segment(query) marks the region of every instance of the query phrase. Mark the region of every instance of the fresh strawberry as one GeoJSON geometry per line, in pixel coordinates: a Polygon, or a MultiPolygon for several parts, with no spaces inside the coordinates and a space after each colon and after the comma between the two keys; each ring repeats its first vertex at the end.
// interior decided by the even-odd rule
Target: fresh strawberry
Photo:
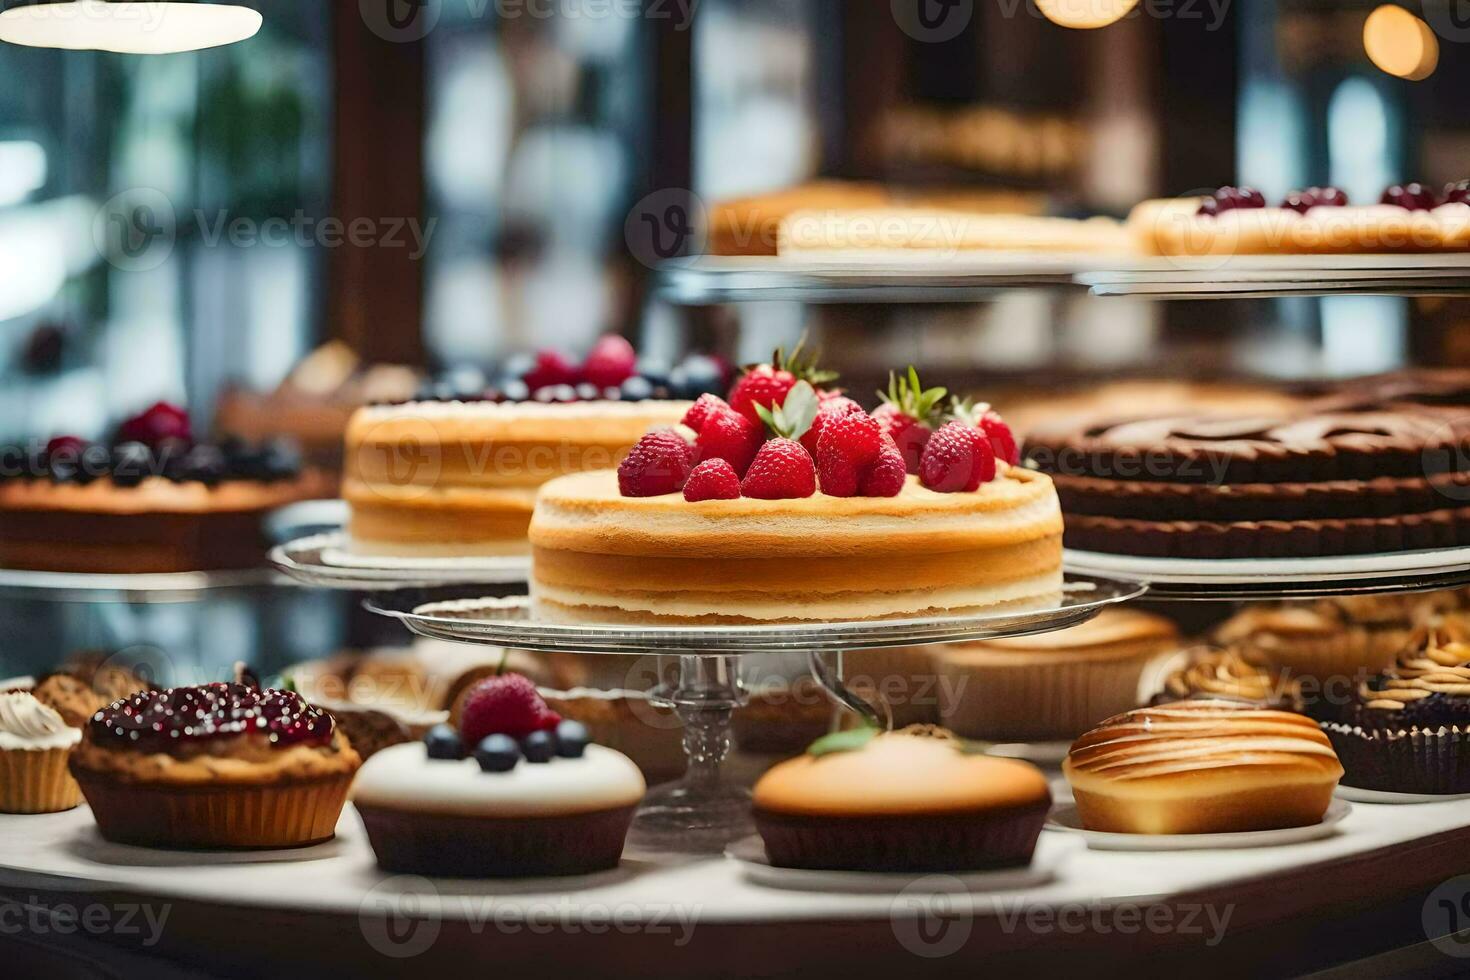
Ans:
{"type": "Polygon", "coordinates": [[[982,430],[960,421],[946,423],[931,437],[921,459],[919,475],[924,487],[940,493],[973,492],[982,484],[994,479],[996,474],[996,460],[989,439],[982,430]]]}
{"type": "Polygon", "coordinates": [[[186,443],[193,441],[189,415],[182,409],[166,402],[158,402],[143,412],[123,422],[119,428],[116,442],[139,442],[152,448],[156,448],[174,439],[186,443]]]}
{"type": "Polygon", "coordinates": [[[878,458],[863,474],[860,485],[860,494],[865,497],[896,497],[901,493],[906,483],[908,473],[905,458],[896,444],[890,439],[885,437],[883,447],[878,458]]]}
{"type": "Polygon", "coordinates": [[[821,490],[824,495],[835,497],[852,497],[857,495],[862,476],[860,468],[840,453],[830,452],[818,455],[816,463],[821,490]]]}
{"type": "Polygon", "coordinates": [[[905,375],[891,374],[887,392],[878,392],[883,403],[873,414],[879,421],[884,433],[893,439],[903,454],[909,473],[916,473],[924,449],[933,431],[940,423],[939,407],[948,393],[946,388],[924,389],[915,368],[911,365],[905,375]]]}
{"type": "Polygon", "coordinates": [[[986,434],[990,441],[995,456],[1011,465],[1018,465],[1020,458],[1018,445],[1010,426],[987,404],[974,404],[968,400],[955,398],[952,404],[951,414],[956,419],[978,428],[986,434]]]}
{"type": "Polygon", "coordinates": [[[683,487],[695,462],[695,448],[682,436],[670,428],[649,432],[637,443],[618,469],[618,481],[621,494],[626,497],[650,497],[676,493],[683,487]]]}
{"type": "Polygon", "coordinates": [[[815,459],[821,434],[829,420],[847,414],[861,413],[863,409],[856,401],[839,394],[817,392],[818,410],[809,430],[799,439],[815,459]]]}
{"type": "Polygon", "coordinates": [[[87,441],[72,435],[66,435],[52,438],[47,444],[45,451],[47,456],[52,459],[65,458],[74,460],[79,458],[88,445],[87,441]]]}
{"type": "Polygon", "coordinates": [[[747,497],[766,500],[807,498],[816,494],[816,477],[814,464],[809,454],[801,444],[789,438],[774,438],[763,445],[751,465],[741,485],[742,494],[747,497]]]}
{"type": "Polygon", "coordinates": [[[624,337],[617,335],[608,335],[601,338],[594,346],[583,364],[582,375],[587,382],[604,389],[619,386],[637,372],[637,354],[631,343],[624,337]]]}
{"type": "Polygon", "coordinates": [[[806,360],[802,356],[804,341],[797,344],[789,355],[782,349],[775,350],[771,363],[748,367],[732,388],[729,399],[731,406],[754,421],[760,421],[758,406],[770,410],[783,405],[789,392],[801,381],[807,381],[814,389],[837,378],[836,373],[819,370],[816,365],[816,356],[806,360]]]}
{"type": "Polygon", "coordinates": [[[723,399],[716,395],[707,393],[700,396],[686,413],[680,423],[696,432],[700,432],[706,420],[715,409],[727,410],[731,407],[723,399]]]}
{"type": "Polygon", "coordinates": [[[761,425],[750,420],[727,406],[717,406],[704,421],[696,442],[697,458],[701,461],[719,459],[727,461],[738,474],[743,476],[765,440],[766,433],[761,425]]]}
{"type": "Polygon", "coordinates": [[[741,480],[734,467],[724,459],[716,458],[699,463],[692,471],[683,491],[686,501],[693,502],[738,499],[741,495],[741,480]]]}
{"type": "Polygon", "coordinates": [[[461,712],[460,729],[462,745],[473,747],[491,734],[503,734],[519,739],[534,732],[554,730],[562,718],[549,708],[529,679],[519,674],[504,674],[487,678],[473,685],[465,696],[461,712]]]}
{"type": "Polygon", "coordinates": [[[841,455],[859,467],[865,467],[876,460],[882,448],[883,433],[879,422],[865,412],[857,412],[830,418],[824,428],[819,441],[819,456],[829,453],[841,455]]]}
{"type": "Polygon", "coordinates": [[[580,372],[561,353],[550,350],[544,350],[537,353],[533,367],[523,376],[522,380],[532,392],[561,385],[574,385],[581,380],[580,372]]]}

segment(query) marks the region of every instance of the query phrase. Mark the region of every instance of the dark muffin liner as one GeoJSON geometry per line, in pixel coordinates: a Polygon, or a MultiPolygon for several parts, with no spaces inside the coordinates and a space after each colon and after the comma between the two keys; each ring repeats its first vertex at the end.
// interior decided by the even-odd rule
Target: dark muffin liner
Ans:
{"type": "Polygon", "coordinates": [[[1369,730],[1339,722],[1323,722],[1321,727],[1328,736],[1345,770],[1344,785],[1358,788],[1401,793],[1451,795],[1470,793],[1470,734],[1457,727],[1447,727],[1435,730],[1369,730]]]}
{"type": "Polygon", "coordinates": [[[755,809],[755,821],[772,865],[787,868],[886,872],[958,872],[1024,866],[1029,864],[1050,807],[1049,800],[1034,805],[1002,811],[970,812],[951,815],[921,815],[866,817],[793,816],[755,809]]]}
{"type": "Polygon", "coordinates": [[[357,805],[380,868],[388,872],[464,878],[559,876],[584,874],[611,869],[619,863],[635,806],[568,815],[503,818],[457,816],[357,805]]]}

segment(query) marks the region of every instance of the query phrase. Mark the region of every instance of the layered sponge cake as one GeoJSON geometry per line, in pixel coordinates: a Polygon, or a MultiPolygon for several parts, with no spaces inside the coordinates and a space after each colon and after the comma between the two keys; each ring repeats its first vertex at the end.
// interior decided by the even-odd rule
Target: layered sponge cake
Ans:
{"type": "Polygon", "coordinates": [[[570,404],[425,402],[362,409],[353,417],[347,432],[343,495],[352,509],[348,528],[352,550],[363,554],[402,557],[494,556],[525,554],[527,533],[539,486],[561,475],[614,467],[649,428],[676,424],[690,406],[686,401],[588,402],[570,404]]]}
{"type": "Polygon", "coordinates": [[[1054,487],[1047,476],[1002,463],[998,476],[972,492],[937,493],[910,476],[896,496],[832,496],[824,493],[785,499],[740,498],[692,503],[677,493],[642,497],[621,495],[615,472],[582,473],[551,481],[543,489],[529,533],[533,554],[532,591],[540,618],[564,622],[654,622],[767,623],[812,620],[861,620],[962,612],[1027,604],[1055,597],[1061,589],[1062,518],[1054,487]]]}

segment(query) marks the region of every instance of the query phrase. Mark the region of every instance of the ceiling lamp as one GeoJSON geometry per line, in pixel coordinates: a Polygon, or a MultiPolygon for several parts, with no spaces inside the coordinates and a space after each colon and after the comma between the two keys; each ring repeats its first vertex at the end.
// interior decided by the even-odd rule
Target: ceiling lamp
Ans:
{"type": "Polygon", "coordinates": [[[1126,16],[1137,4],[1139,0],[1036,0],[1037,7],[1049,20],[1064,27],[1082,29],[1094,29],[1104,27],[1114,23],[1126,16]]]}
{"type": "Polygon", "coordinates": [[[1429,77],[1437,69],[1439,58],[1439,45],[1437,37],[1427,23],[1407,10],[1397,6],[1385,5],[1377,8],[1368,17],[1364,26],[1364,45],[1366,53],[1375,66],[1388,74],[1414,81],[1419,81],[1429,77]]]}
{"type": "Polygon", "coordinates": [[[163,54],[191,51],[234,43],[255,36],[263,23],[259,12],[243,6],[199,2],[156,2],[152,0],[69,0],[16,7],[0,12],[0,40],[20,45],[75,50],[96,50],[132,54],[163,54]]]}

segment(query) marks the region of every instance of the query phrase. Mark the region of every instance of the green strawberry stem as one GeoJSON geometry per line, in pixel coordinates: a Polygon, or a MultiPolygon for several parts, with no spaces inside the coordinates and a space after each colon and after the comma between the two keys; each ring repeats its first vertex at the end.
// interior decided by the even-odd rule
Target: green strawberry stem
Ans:
{"type": "Polygon", "coordinates": [[[809,431],[819,408],[819,401],[812,385],[804,380],[797,383],[790,391],[781,405],[770,408],[758,404],[754,406],[757,413],[768,428],[776,437],[798,440],[809,431]]]}
{"type": "Polygon", "coordinates": [[[945,387],[924,389],[915,366],[909,365],[906,375],[891,372],[888,390],[878,392],[880,399],[916,421],[936,427],[941,420],[939,407],[949,393],[945,387]]]}

